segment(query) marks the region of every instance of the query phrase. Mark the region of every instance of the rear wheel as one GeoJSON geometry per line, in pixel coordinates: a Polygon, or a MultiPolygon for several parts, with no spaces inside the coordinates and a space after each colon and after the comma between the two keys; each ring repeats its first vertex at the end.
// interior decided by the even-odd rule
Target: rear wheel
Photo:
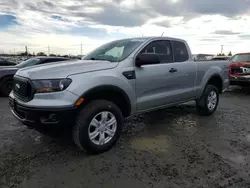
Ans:
{"type": "Polygon", "coordinates": [[[202,96],[197,102],[197,109],[200,115],[204,115],[207,116],[211,115],[216,111],[219,101],[219,92],[216,86],[212,85],[207,85],[205,90],[202,96]]]}
{"type": "Polygon", "coordinates": [[[10,92],[12,91],[13,83],[13,79],[8,77],[9,78],[4,78],[1,83],[1,87],[0,90],[1,94],[5,97],[9,96],[10,92]]]}
{"type": "Polygon", "coordinates": [[[101,100],[95,100],[86,105],[80,112],[77,118],[76,123],[73,128],[73,138],[76,145],[80,148],[89,153],[101,153],[106,151],[112,147],[116,143],[120,136],[123,125],[123,117],[121,112],[119,108],[113,103],[109,101],[101,100]]]}

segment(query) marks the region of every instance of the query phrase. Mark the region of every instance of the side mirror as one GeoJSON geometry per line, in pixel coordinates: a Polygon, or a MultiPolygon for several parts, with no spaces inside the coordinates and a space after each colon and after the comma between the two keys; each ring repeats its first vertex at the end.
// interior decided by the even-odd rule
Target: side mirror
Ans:
{"type": "Polygon", "coordinates": [[[153,64],[157,64],[160,63],[160,60],[158,55],[151,53],[153,54],[139,54],[136,59],[135,65],[138,67],[141,67],[143,65],[153,64]]]}

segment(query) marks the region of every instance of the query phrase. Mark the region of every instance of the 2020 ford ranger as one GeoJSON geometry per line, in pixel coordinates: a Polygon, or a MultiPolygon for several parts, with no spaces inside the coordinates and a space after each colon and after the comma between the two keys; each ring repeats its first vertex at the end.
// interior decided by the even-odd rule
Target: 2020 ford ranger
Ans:
{"type": "Polygon", "coordinates": [[[223,92],[229,85],[228,73],[228,62],[216,61],[208,61],[194,62],[188,45],[184,40],[164,37],[149,37],[147,38],[138,38],[119,40],[106,44],[89,53],[82,60],[56,64],[40,65],[19,70],[14,77],[14,87],[9,97],[11,110],[15,117],[20,120],[23,124],[30,126],[57,126],[62,127],[66,125],[72,132],[73,139],[77,146],[86,151],[92,153],[99,153],[107,150],[116,143],[121,133],[123,123],[123,119],[132,115],[161,108],[173,106],[187,101],[196,100],[198,112],[203,115],[210,115],[216,110],[219,100],[219,94],[223,92]]]}

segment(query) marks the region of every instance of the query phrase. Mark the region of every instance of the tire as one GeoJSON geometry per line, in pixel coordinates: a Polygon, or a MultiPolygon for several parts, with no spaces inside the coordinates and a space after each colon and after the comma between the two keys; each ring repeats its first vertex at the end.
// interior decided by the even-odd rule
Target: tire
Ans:
{"type": "Polygon", "coordinates": [[[200,99],[196,101],[197,110],[200,115],[207,116],[212,115],[216,110],[218,106],[219,100],[219,92],[217,87],[213,85],[207,85],[203,94],[200,99]],[[211,100],[210,99],[210,104],[209,101],[209,96],[211,100]],[[214,96],[216,96],[216,100],[215,98],[214,96]],[[212,103],[211,105],[211,101],[213,101],[212,103]],[[214,97],[211,97],[212,96],[214,97]],[[211,99],[212,98],[214,99],[211,99]]]}
{"type": "Polygon", "coordinates": [[[4,78],[1,82],[1,84],[0,93],[3,95],[1,96],[8,97],[12,89],[13,79],[14,78],[9,77],[4,78]]]}
{"type": "Polygon", "coordinates": [[[113,103],[109,101],[103,100],[94,100],[85,106],[79,113],[76,119],[76,123],[73,127],[72,136],[73,134],[73,139],[76,145],[81,149],[88,153],[96,154],[104,152],[110,149],[118,140],[120,136],[122,130],[123,124],[123,116],[120,109],[113,103]],[[111,124],[111,118],[113,123],[116,119],[116,121],[113,125],[108,128],[103,123],[99,123],[103,120],[103,114],[108,114],[106,120],[107,124],[111,124]],[[109,130],[113,129],[112,131],[113,137],[110,136],[109,141],[108,140],[108,135],[105,131],[109,130]],[[90,134],[94,135],[94,133],[100,134],[94,138],[97,138],[91,140],[90,134]],[[105,139],[106,144],[101,137],[102,135],[107,136],[105,139]],[[95,123],[91,122],[99,122],[98,126],[94,126],[95,123]],[[108,130],[102,130],[106,128],[108,130]]]}

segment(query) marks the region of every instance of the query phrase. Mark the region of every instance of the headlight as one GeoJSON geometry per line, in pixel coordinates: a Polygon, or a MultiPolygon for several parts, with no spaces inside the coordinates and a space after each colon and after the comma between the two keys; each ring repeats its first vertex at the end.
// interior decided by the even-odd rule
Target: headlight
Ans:
{"type": "Polygon", "coordinates": [[[67,78],[63,79],[59,79],[43,80],[34,80],[32,81],[36,88],[36,92],[38,93],[55,92],[62,91],[66,89],[70,84],[72,81],[71,79],[67,78]]]}

